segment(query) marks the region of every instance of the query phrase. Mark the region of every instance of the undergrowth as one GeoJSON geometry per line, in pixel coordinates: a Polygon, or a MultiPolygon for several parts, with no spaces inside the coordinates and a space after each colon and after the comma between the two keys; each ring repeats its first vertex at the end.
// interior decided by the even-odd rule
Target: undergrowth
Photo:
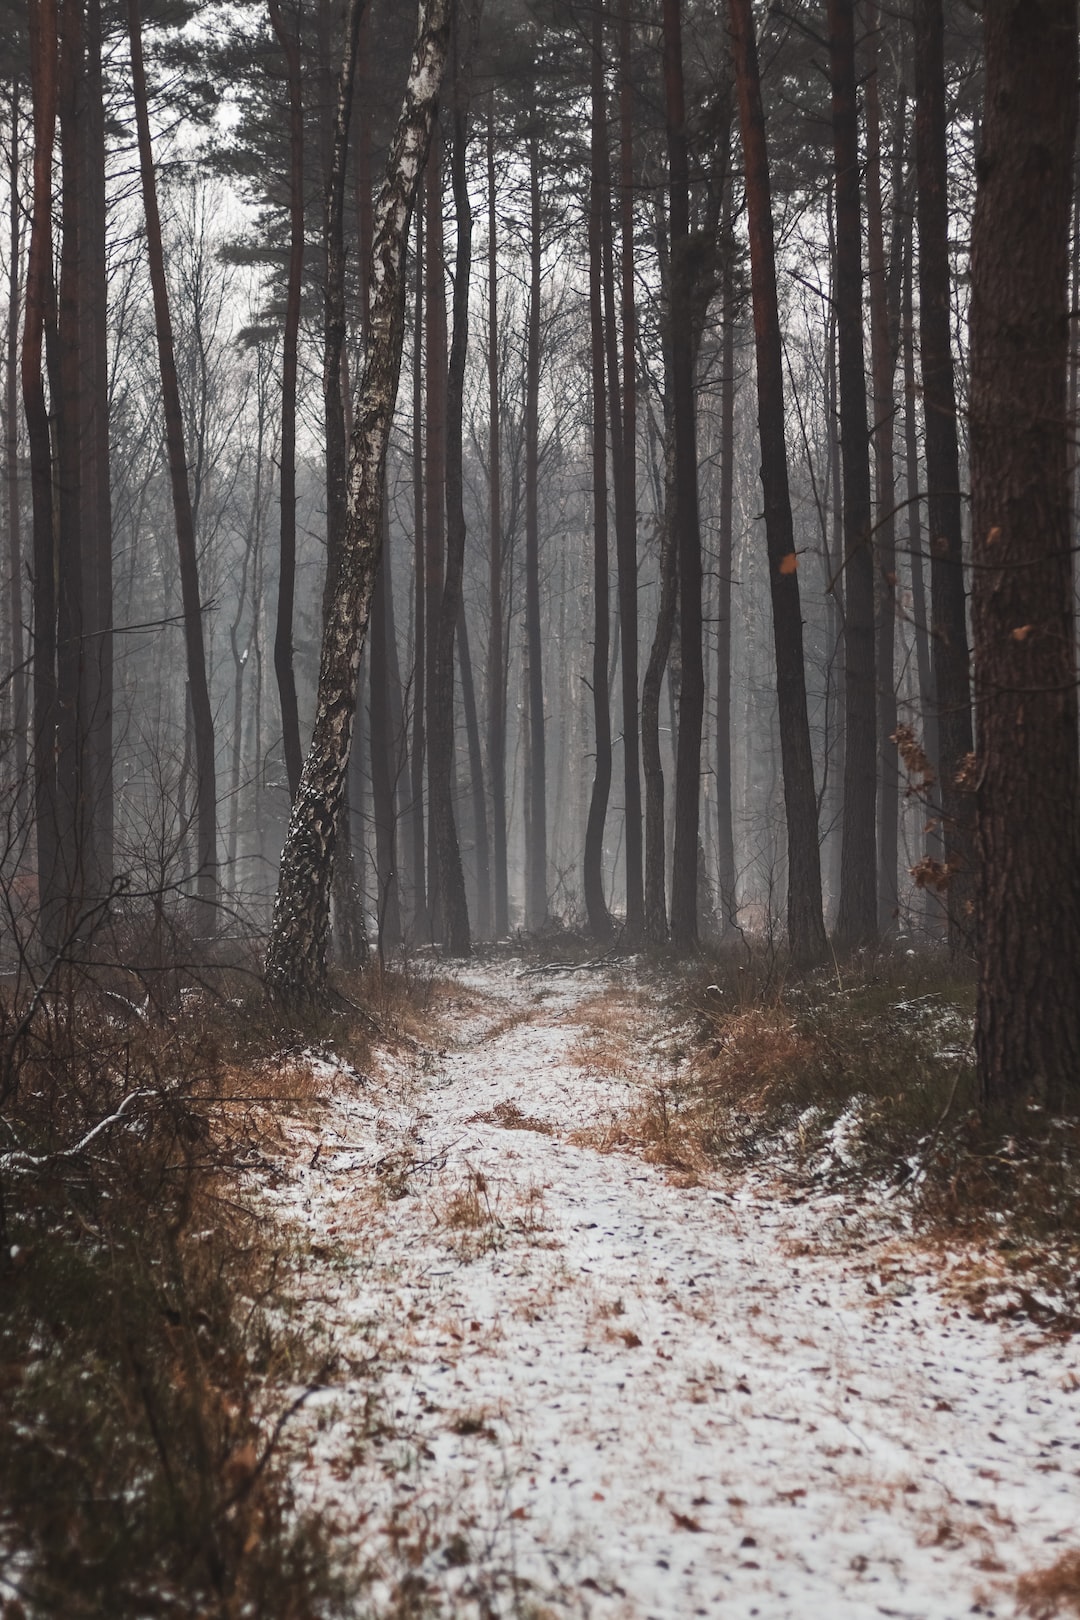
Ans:
{"type": "MultiPolygon", "coordinates": [[[[774,970],[743,956],[716,959],[680,979],[675,1001],[681,1032],[668,1049],[670,1079],[655,1087],[639,1127],[646,1154],[684,1170],[716,1164],[767,1166],[795,1183],[852,1187],[856,1184],[901,1187],[924,1232],[992,1239],[1010,1269],[1032,1272],[1066,1302],[1047,1313],[1080,1328],[1080,1120],[1049,1120],[1037,1109],[1028,1113],[1024,1130],[978,1111],[972,1038],[974,983],[938,955],[879,956],[864,963],[777,982],[774,970]]],[[[1026,1314],[1039,1314],[1029,1295],[1026,1314]]]]}
{"type": "Polygon", "coordinates": [[[324,1527],[294,1502],[280,1446],[291,1411],[329,1372],[324,1353],[289,1331],[281,1305],[290,1265],[288,1243],[238,1191],[236,1168],[259,1155],[256,1112],[265,1103],[237,1080],[260,1043],[260,1018],[205,984],[186,1009],[141,1008],[100,983],[86,980],[52,988],[29,1009],[10,995],[0,1009],[0,1588],[11,1614],[82,1616],[255,1616],[291,1620],[342,1612],[346,1596],[324,1527]]]}

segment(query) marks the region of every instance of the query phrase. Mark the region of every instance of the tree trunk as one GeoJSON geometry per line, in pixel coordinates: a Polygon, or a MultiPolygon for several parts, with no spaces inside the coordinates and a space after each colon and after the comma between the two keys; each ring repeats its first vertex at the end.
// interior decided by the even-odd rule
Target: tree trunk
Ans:
{"type": "Polygon", "coordinates": [[[456,629],[461,615],[466,528],[463,488],[463,409],[471,266],[472,214],[466,172],[469,118],[467,76],[459,23],[454,39],[454,93],[451,174],[456,223],[456,241],[453,293],[453,331],[445,393],[445,471],[446,539],[445,576],[437,627],[432,706],[429,719],[430,811],[437,854],[437,894],[446,948],[452,956],[468,956],[471,945],[467,897],[454,809],[453,779],[455,734],[454,704],[455,694],[454,650],[456,629]]]}
{"type": "Polygon", "coordinates": [[[661,529],[660,593],[655,630],[642,687],[641,715],[643,772],[645,787],[644,909],[646,939],[655,946],[667,942],[665,806],[665,794],[659,723],[660,698],[674,630],[678,583],[676,541],[674,457],[673,441],[668,433],[664,448],[665,465],[663,511],[661,529]]]}
{"type": "MultiPolygon", "coordinates": [[[[622,349],[621,453],[616,474],[621,498],[616,500],[616,532],[621,670],[625,837],[626,943],[632,947],[641,940],[644,924],[642,813],[639,724],[637,484],[636,303],[634,233],[634,187],[633,92],[630,0],[619,0],[619,47],[621,286],[622,349]]],[[[612,393],[614,399],[618,387],[617,368],[612,366],[612,393]]]]}
{"type": "Polygon", "coordinates": [[[128,0],[133,88],[149,260],[165,418],[165,432],[177,537],[189,685],[195,734],[197,829],[197,880],[199,900],[210,906],[217,900],[218,886],[216,839],[216,786],[213,718],[209,694],[196,549],[172,329],[167,290],[142,51],[140,0],[128,0]]]}
{"type": "Polygon", "coordinates": [[[12,90],[9,162],[9,287],[6,362],[6,483],[8,517],[10,586],[9,605],[10,658],[12,673],[12,719],[15,783],[15,836],[21,841],[26,835],[28,807],[28,717],[23,618],[22,553],[18,413],[18,336],[20,305],[20,269],[22,254],[20,171],[21,165],[20,125],[22,116],[21,85],[17,79],[12,90]]]}
{"type": "Polygon", "coordinates": [[[34,124],[32,221],[27,270],[21,372],[31,471],[33,583],[33,720],[34,810],[37,852],[40,934],[46,952],[58,950],[63,936],[63,887],[60,868],[56,770],[57,691],[56,686],[56,614],[52,448],[43,369],[43,343],[46,325],[55,319],[52,213],[52,169],[58,94],[57,23],[55,0],[31,0],[29,12],[30,55],[34,124]]]}
{"type": "Polygon", "coordinates": [[[389,525],[385,517],[382,559],[375,582],[370,631],[369,729],[373,817],[375,822],[378,945],[381,961],[386,951],[395,951],[401,943],[401,921],[396,847],[397,837],[392,759],[393,749],[388,677],[391,591],[389,554],[387,544],[389,525]]]}
{"type": "Polygon", "coordinates": [[[280,465],[280,562],[274,657],[281,710],[284,758],[291,800],[295,798],[303,762],[293,661],[293,631],[296,555],[296,425],[299,328],[304,256],[304,125],[299,18],[295,35],[286,28],[278,0],[268,0],[270,21],[285,60],[289,105],[289,191],[290,247],[283,344],[280,465]]]}
{"type": "Polygon", "coordinates": [[[608,508],[606,457],[607,421],[605,375],[605,339],[602,294],[603,268],[603,214],[611,198],[607,147],[603,47],[603,6],[594,7],[592,28],[591,155],[588,225],[589,289],[592,416],[594,638],[591,681],[595,735],[594,773],[584,842],[584,895],[590,931],[597,940],[606,941],[614,932],[604,893],[603,869],[604,833],[612,771],[611,726],[607,667],[610,641],[609,611],[608,508]]]}
{"type": "MultiPolygon", "coordinates": [[[[875,0],[870,10],[871,63],[865,89],[867,140],[866,177],[867,221],[867,263],[871,325],[875,493],[874,526],[878,781],[877,825],[878,861],[877,912],[879,933],[886,936],[895,932],[899,903],[897,875],[898,859],[899,776],[896,749],[891,740],[897,726],[895,669],[896,577],[894,434],[895,404],[893,389],[896,355],[893,333],[896,325],[890,310],[890,267],[886,259],[882,195],[881,115],[880,98],[881,54],[878,41],[882,10],[875,0]]],[[[902,159],[894,155],[893,208],[898,217],[902,159]]],[[[897,143],[902,147],[902,123],[897,129],[897,143]]]]}
{"type": "MultiPolygon", "coordinates": [[[[919,467],[917,394],[914,334],[915,325],[914,304],[913,221],[909,218],[905,243],[901,318],[905,401],[905,473],[907,524],[907,547],[910,559],[912,612],[920,711],[923,729],[922,746],[930,762],[939,759],[936,700],[934,694],[927,600],[924,576],[919,467]]],[[[934,862],[944,860],[939,821],[929,821],[924,836],[924,853],[934,862]]],[[[935,926],[940,922],[941,904],[932,886],[925,889],[926,922],[935,926]]]]}
{"type": "Polygon", "coordinates": [[[84,762],[85,819],[91,893],[96,901],[108,894],[113,877],[114,807],[113,764],[113,590],[109,415],[109,339],[107,302],[105,145],[101,0],[86,0],[84,39],[82,133],[85,155],[80,232],[80,320],[79,339],[82,399],[79,464],[82,566],[87,588],[84,602],[80,748],[84,762]]]}
{"type": "Polygon", "coordinates": [[[683,950],[698,944],[698,856],[700,813],[700,760],[704,697],[702,650],[702,573],[697,480],[696,418],[694,397],[689,210],[689,176],[684,104],[680,0],[663,0],[665,98],[670,192],[671,285],[670,322],[671,382],[674,433],[681,682],[675,782],[675,823],[671,910],[671,942],[683,950]]]}
{"type": "Polygon", "coordinates": [[[729,11],[744,156],[755,334],[761,467],[777,676],[777,690],[788,848],[788,940],[793,961],[801,965],[823,960],[828,948],[822,916],[816,797],[806,702],[801,608],[789,489],[784,417],[783,360],[776,290],[775,252],[766,141],[751,0],[730,0],[729,11]]]}
{"type": "MultiPolygon", "coordinates": [[[[324,75],[329,97],[332,88],[334,114],[325,169],[324,248],[325,272],[323,370],[322,380],[325,446],[327,564],[323,611],[330,580],[335,576],[345,523],[345,492],[347,468],[346,402],[343,396],[343,362],[346,338],[344,211],[350,126],[365,0],[349,0],[342,62],[335,86],[330,72],[327,3],[321,0],[319,18],[324,75]]],[[[367,952],[361,887],[356,874],[348,790],[343,801],[333,905],[336,949],[343,967],[360,968],[367,952]]],[[[359,200],[361,238],[370,232],[371,189],[362,187],[359,200]]],[[[373,723],[373,798],[377,771],[389,772],[388,762],[375,765],[373,723]]],[[[292,528],[295,538],[295,468],[293,464],[292,528]]],[[[295,352],[293,368],[293,418],[295,422],[295,352]]],[[[291,678],[291,622],[289,628],[289,674],[291,678]]],[[[290,310],[292,298],[292,254],[290,258],[290,310]]],[[[372,671],[377,664],[373,637],[372,671]]],[[[303,211],[300,207],[298,220],[302,235],[303,211]]],[[[297,201],[291,194],[291,216],[297,201]]],[[[366,309],[360,318],[366,329],[366,309]]],[[[374,811],[379,826],[379,806],[374,811]]]]}
{"type": "Polygon", "coordinates": [[[487,125],[488,271],[487,305],[489,453],[489,632],[486,699],[487,709],[488,767],[492,809],[494,937],[503,939],[509,931],[508,896],[505,710],[505,679],[503,639],[503,538],[501,483],[501,447],[499,378],[498,270],[494,124],[493,112],[489,109],[487,125]]]}
{"type": "Polygon", "coordinates": [[[443,893],[439,862],[439,838],[435,820],[435,776],[438,769],[436,729],[439,621],[444,588],[447,375],[448,365],[445,297],[445,267],[443,210],[443,139],[441,121],[436,121],[425,181],[426,223],[426,366],[425,509],[426,725],[428,782],[428,899],[432,940],[442,939],[445,927],[441,906],[443,893]]]}
{"type": "Polygon", "coordinates": [[[525,465],[525,619],[527,647],[528,687],[527,719],[529,735],[527,786],[528,812],[526,848],[525,903],[525,929],[534,932],[543,927],[548,917],[547,876],[546,752],[540,612],[538,491],[539,477],[539,421],[541,261],[541,213],[539,144],[535,126],[529,134],[530,236],[530,272],[526,346],[525,465]]]}
{"type": "Polygon", "coordinates": [[[492,892],[489,836],[480,727],[466,616],[463,603],[457,631],[457,648],[469,759],[473,827],[475,848],[477,904],[477,933],[482,940],[492,937],[492,892]]]}
{"type": "Polygon", "coordinates": [[[421,0],[417,34],[403,108],[388,157],[387,173],[376,207],[371,265],[370,340],[357,397],[349,465],[345,537],[339,571],[324,632],[314,730],[284,848],[266,965],[267,988],[279,1003],[293,1007],[316,1004],[326,997],[326,949],[337,820],[351,745],[357,678],[381,548],[386,449],[397,395],[404,330],[404,261],[417,180],[426,160],[453,8],[453,0],[421,0]]]}
{"type": "Polygon", "coordinates": [[[426,757],[426,542],[424,488],[424,419],[423,360],[425,254],[422,206],[416,212],[415,280],[413,341],[412,456],[413,520],[414,535],[413,606],[412,729],[410,752],[410,836],[413,888],[412,927],[415,942],[430,939],[431,928],[428,905],[424,807],[424,788],[426,757]]]}
{"type": "Polygon", "coordinates": [[[971,453],[974,554],[973,620],[978,731],[976,802],[976,880],[979,969],[975,1056],[984,1106],[1017,1114],[1036,1101],[1053,1113],[1076,1112],[1080,1097],[1080,844],[1075,631],[1072,581],[1067,400],[1069,223],[1077,113],[1077,6],[1074,0],[1005,0],[987,9],[985,114],[971,254],[971,453]]]}
{"type": "Polygon", "coordinates": [[[962,519],[951,330],[947,134],[945,104],[943,0],[915,0],[916,151],[918,195],[920,336],[930,550],[932,645],[939,753],[936,759],[948,888],[949,943],[953,953],[970,948],[972,900],[970,798],[955,780],[972,748],[969,660],[962,549],[962,519]]]}
{"type": "Polygon", "coordinates": [[[717,569],[718,573],[716,698],[717,702],[716,771],[719,905],[721,930],[726,932],[736,926],[738,911],[732,808],[731,716],[731,687],[733,534],[735,368],[736,306],[734,248],[731,238],[731,179],[725,187],[722,238],[723,251],[720,426],[720,472],[717,569]]]}
{"type": "Polygon", "coordinates": [[[847,950],[870,944],[877,938],[876,789],[877,785],[874,566],[872,547],[872,502],[868,447],[869,437],[863,340],[861,220],[853,0],[829,0],[830,67],[836,184],[836,291],[845,561],[845,744],[841,887],[836,929],[837,941],[847,950]]]}

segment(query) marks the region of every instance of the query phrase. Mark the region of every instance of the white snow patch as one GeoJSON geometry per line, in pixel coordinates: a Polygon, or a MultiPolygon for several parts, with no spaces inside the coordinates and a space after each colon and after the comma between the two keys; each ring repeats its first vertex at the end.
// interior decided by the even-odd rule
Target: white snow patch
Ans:
{"type": "Polygon", "coordinates": [[[977,1318],[939,1292],[932,1259],[874,1211],[832,1192],[788,1197],[764,1176],[722,1176],[679,1189],[659,1166],[573,1144],[566,1134],[624,1113],[641,1081],[582,1069],[571,1057],[583,1034],[576,1008],[616,976],[514,978],[507,969],[461,972],[461,987],[487,997],[489,1011],[457,1018],[458,1045],[443,1054],[389,1063],[371,1084],[338,1086],[318,1127],[294,1127],[295,1155],[269,1200],[334,1254],[309,1272],[311,1324],[331,1331],[353,1373],[309,1402],[294,1436],[301,1496],[334,1512],[372,1576],[375,1611],[405,1584],[436,1611],[456,1616],[586,1616],[601,1620],[683,1620],[692,1615],[849,1620],[884,1614],[927,1620],[1015,1613],[1011,1583],[1080,1544],[1080,1380],[1075,1346],[977,1318]]]}

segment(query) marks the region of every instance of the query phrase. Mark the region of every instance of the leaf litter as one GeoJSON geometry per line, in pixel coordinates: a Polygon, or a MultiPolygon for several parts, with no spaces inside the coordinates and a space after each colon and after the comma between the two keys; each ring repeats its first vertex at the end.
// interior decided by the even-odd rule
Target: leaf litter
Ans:
{"type": "MultiPolygon", "coordinates": [[[[679,1177],[639,1153],[598,1149],[627,1139],[619,1124],[637,1106],[657,1064],[631,970],[549,980],[489,965],[462,970],[446,1051],[387,1055],[360,1088],[323,1053],[308,1055],[329,1105],[316,1122],[288,1121],[287,1154],[262,1180],[273,1213],[309,1233],[306,1316],[338,1348],[338,1380],[309,1400],[292,1437],[299,1499],[326,1512],[351,1552],[372,1615],[680,1620],[692,1615],[847,1620],[882,1614],[933,1620],[1028,1613],[1040,1571],[1062,1569],[1080,1557],[1080,1373],[1074,1340],[974,1312],[947,1285],[950,1256],[916,1240],[896,1197],[792,1189],[765,1168],[679,1177]],[[597,993],[610,1035],[598,1062],[597,993]]],[[[1051,1613],[1080,1613],[1066,1586],[1049,1581],[1051,1613]]]]}

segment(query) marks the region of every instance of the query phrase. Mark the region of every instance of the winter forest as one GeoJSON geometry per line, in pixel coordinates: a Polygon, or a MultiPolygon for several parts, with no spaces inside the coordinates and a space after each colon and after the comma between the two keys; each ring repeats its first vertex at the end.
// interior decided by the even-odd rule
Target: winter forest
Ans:
{"type": "MultiPolygon", "coordinates": [[[[1074,562],[1080,253],[1076,0],[0,0],[0,376],[0,1296],[0,1390],[16,1391],[0,1430],[1,1613],[637,1617],[724,1613],[870,1614],[1080,1614],[1075,1471],[1041,1496],[1008,1362],[1027,1353],[1042,1387],[1075,1392],[1080,1225],[1080,821],[1074,562]],[[549,1442],[506,1416],[524,1396],[495,1349],[449,1431],[434,1418],[438,1348],[493,1328],[513,1249],[612,1281],[563,1332],[634,1354],[671,1304],[620,1276],[639,1220],[652,1270],[739,1276],[756,1244],[772,1245],[773,1406],[816,1325],[790,1256],[803,1253],[842,1320],[887,1297],[851,1354],[859,1383],[907,1298],[931,1357],[896,1374],[910,1393],[938,1355],[973,1383],[936,1291],[951,1288],[994,1339],[989,1422],[1010,1435],[1011,1541],[976,1561],[991,1531],[956,1528],[957,1478],[933,1510],[893,1471],[904,1513],[872,1554],[861,1517],[834,1568],[805,1527],[737,1566],[711,1550],[712,1489],[752,1549],[772,1533],[733,1486],[682,1488],[680,1396],[651,1373],[641,1421],[672,1427],[674,1455],[644,1471],[702,1556],[683,1567],[637,1498],[568,1449],[566,1468],[596,1485],[579,1545],[513,1483],[547,1468],[549,1442]],[[410,1258],[420,1209],[455,1272],[436,1300],[410,1258]],[[399,1529],[341,1553],[347,1491],[399,1529]],[[497,1509],[475,1452],[492,1439],[522,1450],[497,1509]],[[128,1545],[86,1503],[137,1499],[128,1545]],[[63,1391],[78,1364],[110,1370],[79,1408],[63,1391]],[[868,1557],[896,1586],[861,1592],[868,1557]],[[614,1222],[602,1260],[579,1237],[614,1222]],[[339,1249],[373,1281],[343,1285],[339,1249]],[[399,1307],[409,1350],[382,1342],[399,1307]],[[715,1199],[740,1235],[713,1236],[715,1199]]],[[[785,1526],[863,1488],[822,1437],[781,1454],[785,1526]]],[[[759,1327],[726,1350],[752,1373],[701,1372],[702,1399],[753,1400],[759,1327]]],[[[573,1404],[555,1328],[525,1364],[573,1404]]],[[[947,1445],[981,1479],[986,1463],[959,1417],[947,1445]]],[[[740,1408],[749,1469],[777,1461],[740,1408]]],[[[959,1412],[965,1396],[928,1387],[912,1408],[959,1412]]],[[[1069,1425],[1049,1397],[1040,1447],[1069,1425]]],[[[901,1449],[930,1444],[912,1416],[901,1449]]]]}

